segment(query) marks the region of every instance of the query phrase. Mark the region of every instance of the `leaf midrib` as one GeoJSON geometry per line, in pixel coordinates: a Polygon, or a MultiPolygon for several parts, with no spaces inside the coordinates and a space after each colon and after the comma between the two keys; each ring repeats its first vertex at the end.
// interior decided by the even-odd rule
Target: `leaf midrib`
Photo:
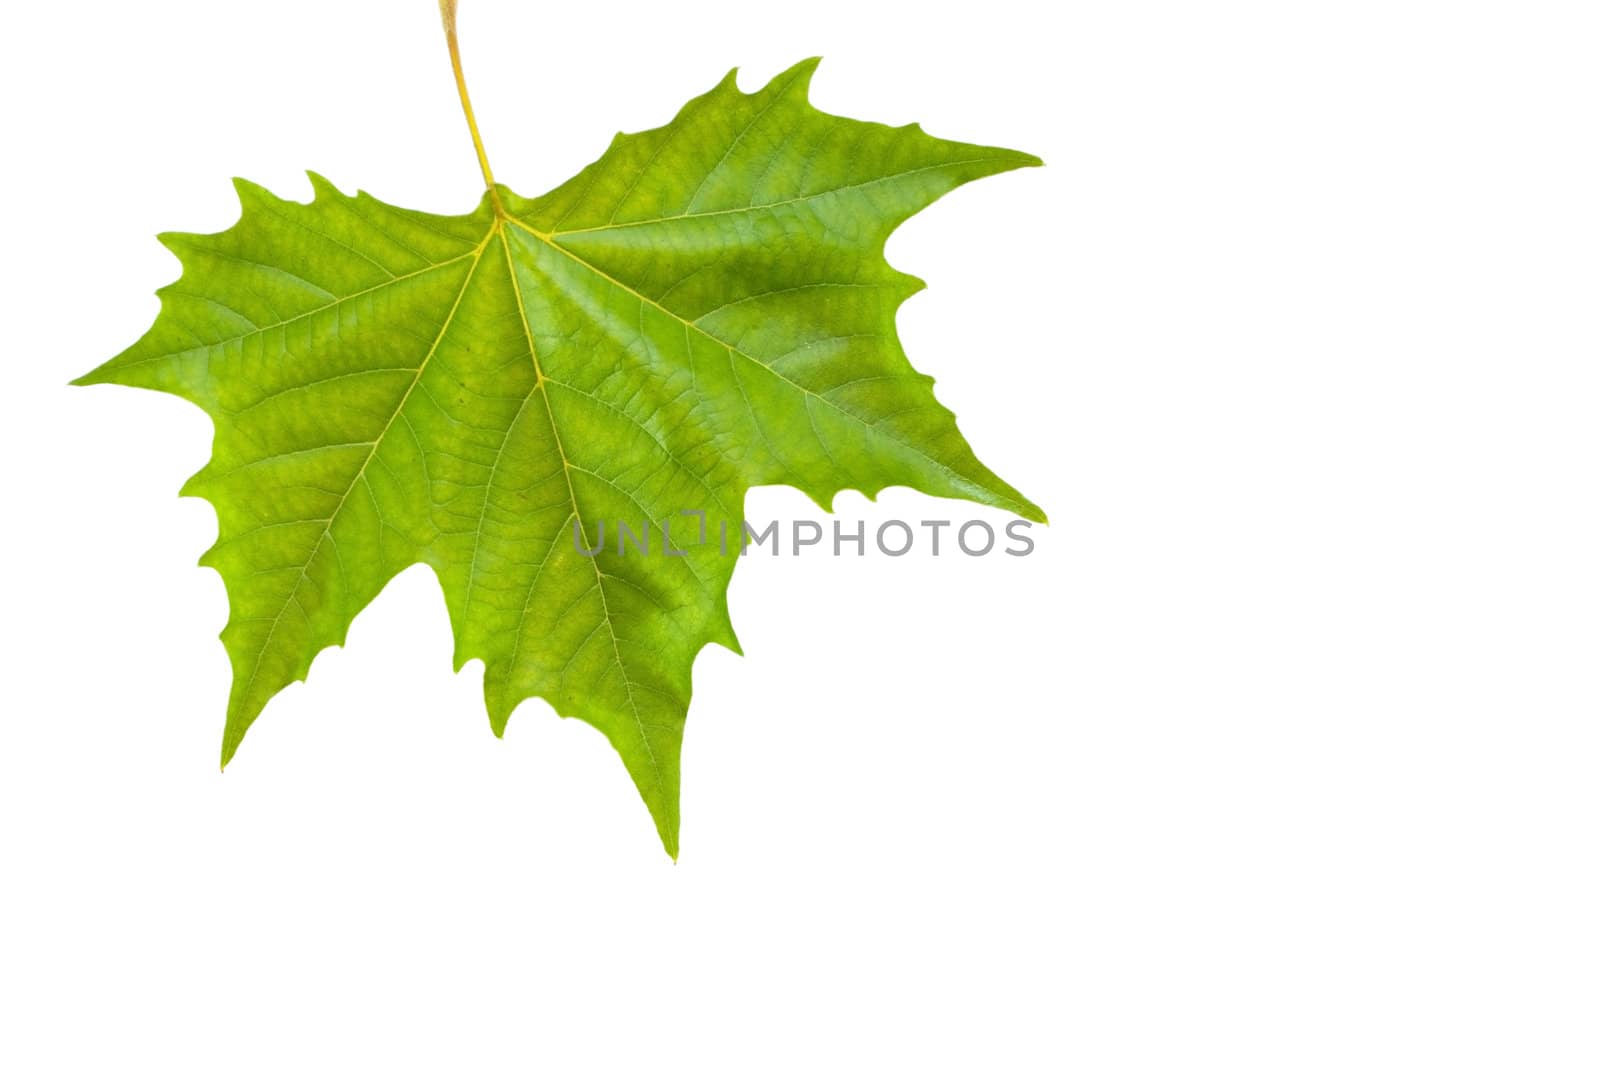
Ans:
{"type": "MultiPolygon", "coordinates": [[[[562,444],[558,426],[545,384],[549,379],[542,369],[518,278],[510,244],[503,222],[510,217],[499,212],[490,234],[499,234],[506,259],[507,269],[536,377],[532,392],[540,393],[560,460],[572,507],[572,514],[583,540],[583,548],[594,572],[596,589],[600,598],[603,622],[611,639],[614,659],[628,704],[659,788],[665,787],[658,760],[644,725],[622,655],[604,584],[604,576],[599,567],[597,555],[590,555],[587,534],[571,473],[573,467],[562,444]]],[[[552,549],[560,534],[553,535],[552,549]]]]}
{"type": "MultiPolygon", "coordinates": [[[[322,530],[298,573],[294,584],[276,615],[256,655],[249,678],[239,690],[240,699],[248,696],[259,673],[262,661],[290,604],[298,604],[298,594],[325,539],[338,548],[332,537],[332,527],[352,494],[356,485],[361,482],[389,431],[400,416],[451,325],[475,274],[483,253],[497,228],[492,228],[471,253],[448,262],[458,262],[461,258],[472,257],[472,264],[466,272],[461,286],[431,345],[420,362],[413,380],[401,397],[388,421],[373,440],[371,449],[333,509],[322,522],[322,530]]],[[[373,289],[395,284],[402,279],[444,265],[440,263],[410,275],[391,279],[373,289]]],[[[331,304],[317,310],[325,311],[331,304]]]]}
{"type": "MultiPolygon", "coordinates": [[[[163,360],[176,359],[210,350],[291,325],[296,322],[320,314],[348,302],[473,257],[480,253],[486,240],[475,249],[405,274],[392,276],[378,283],[268,325],[254,326],[251,330],[212,342],[206,343],[175,351],[163,352],[121,364],[119,369],[163,360]]],[[[170,295],[198,296],[173,290],[170,295]]],[[[246,317],[230,308],[226,309],[241,318],[246,317]]]]}
{"type": "Polygon", "coordinates": [[[855,422],[872,434],[911,450],[981,497],[987,495],[1003,499],[1026,510],[1022,501],[1008,498],[971,480],[920,448],[914,443],[885,430],[825,396],[807,388],[768,364],[709,331],[695,321],[682,316],[611,275],[555,240],[555,234],[547,234],[510,215],[504,215],[504,221],[523,230],[606,281],[730,352],[765,370],[789,386],[855,422]]]}
{"type": "Polygon", "coordinates": [[[612,221],[598,226],[551,230],[548,236],[532,228],[513,215],[504,216],[510,221],[548,240],[557,237],[588,234],[707,218],[754,213],[802,203],[807,203],[838,194],[857,190],[927,172],[991,162],[1003,162],[1016,157],[1007,155],[990,155],[921,166],[856,183],[842,185],[800,196],[741,207],[699,212],[683,211],[678,214],[619,222],[612,221]]]}

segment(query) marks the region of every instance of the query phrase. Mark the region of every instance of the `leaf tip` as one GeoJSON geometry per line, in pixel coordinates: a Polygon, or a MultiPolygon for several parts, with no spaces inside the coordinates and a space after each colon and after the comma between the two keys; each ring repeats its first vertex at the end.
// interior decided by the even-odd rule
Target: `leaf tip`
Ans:
{"type": "Polygon", "coordinates": [[[505,732],[513,709],[502,709],[491,702],[488,710],[491,730],[497,739],[504,739],[505,732]]]}
{"type": "Polygon", "coordinates": [[[808,100],[811,80],[823,58],[819,56],[812,56],[799,61],[777,75],[771,80],[766,88],[770,90],[778,90],[780,94],[787,93],[797,93],[802,100],[808,100]]]}
{"type": "Polygon", "coordinates": [[[336,186],[327,178],[313,170],[307,169],[305,173],[313,191],[313,200],[319,198],[325,194],[338,198],[343,197],[336,186]]]}
{"type": "MultiPolygon", "coordinates": [[[[236,674],[235,692],[231,695],[225,721],[220,758],[220,769],[225,770],[236,754],[245,736],[261,709],[259,704],[252,711],[245,703],[238,689],[238,678],[236,674]]],[[[224,635],[228,634],[228,628],[224,628],[224,635]]]]}
{"type": "Polygon", "coordinates": [[[271,201],[277,199],[266,188],[246,178],[235,176],[231,181],[242,210],[248,207],[252,201],[258,202],[271,201]]]}

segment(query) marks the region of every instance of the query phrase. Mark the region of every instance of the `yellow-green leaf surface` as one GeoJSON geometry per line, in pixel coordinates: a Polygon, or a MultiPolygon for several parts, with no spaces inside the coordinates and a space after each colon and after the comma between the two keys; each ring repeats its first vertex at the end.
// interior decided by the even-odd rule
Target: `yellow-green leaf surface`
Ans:
{"type": "Polygon", "coordinates": [[[232,612],[222,637],[234,669],[221,756],[226,764],[270,698],[306,672],[320,649],[342,643],[352,620],[400,570],[422,561],[439,575],[454,632],[456,665],[482,658],[487,709],[496,733],[530,696],[597,727],[619,751],[670,853],[677,855],[680,752],[695,654],[710,641],[737,648],[724,597],[738,553],[695,541],[700,510],[711,528],[741,529],[745,490],[764,483],[794,485],[825,506],[838,491],[902,485],[1043,519],[1039,509],[981,464],[896,339],[895,310],[921,283],[886,264],[882,245],[897,224],[963,182],[1039,162],[1027,154],[936,139],[915,126],[896,128],[825,115],[807,102],[810,60],[746,95],[729,76],[660,129],[618,137],[600,159],[545,197],[526,199],[495,185],[472,215],[443,218],[344,194],[313,174],[314,200],[296,204],[240,181],[241,220],[223,234],[163,236],[184,267],[147,335],[83,379],[163,390],[197,403],[215,422],[213,458],[184,488],[214,504],[221,536],[201,560],[223,576],[232,612]],[[680,555],[577,551],[573,526],[587,549],[600,523],[673,530],[680,555]]]}

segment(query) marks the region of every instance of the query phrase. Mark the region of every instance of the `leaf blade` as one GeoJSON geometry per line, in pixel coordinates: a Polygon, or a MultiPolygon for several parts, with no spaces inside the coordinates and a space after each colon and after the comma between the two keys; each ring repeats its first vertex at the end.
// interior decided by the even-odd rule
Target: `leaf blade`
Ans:
{"type": "Polygon", "coordinates": [[[497,186],[469,216],[432,216],[341,193],[314,173],[312,202],[297,205],[240,181],[241,221],[219,235],[165,237],[185,267],[147,336],[82,379],[173,391],[206,409],[216,427],[212,461],[184,487],[218,509],[219,540],[201,561],[223,574],[231,615],[222,637],[235,669],[222,750],[225,765],[272,696],[305,675],[320,649],[342,643],[351,621],[399,570],[422,561],[438,575],[452,624],[456,668],[482,658],[488,716],[497,735],[530,696],[599,728],[624,760],[669,854],[678,854],[679,761],[695,656],[709,642],[739,650],[726,602],[748,487],[791,483],[826,507],[846,488],[872,496],[890,484],[986,503],[1042,521],[1039,509],[980,462],[897,340],[895,312],[922,284],[884,261],[883,243],[903,220],[966,181],[1039,162],[1031,156],[823,114],[809,104],[810,59],[745,95],[729,76],[660,129],[618,137],[602,158],[547,195],[530,201],[497,186]],[[624,550],[620,524],[648,538],[690,513],[735,535],[732,555],[714,538],[648,554],[624,550]]]}

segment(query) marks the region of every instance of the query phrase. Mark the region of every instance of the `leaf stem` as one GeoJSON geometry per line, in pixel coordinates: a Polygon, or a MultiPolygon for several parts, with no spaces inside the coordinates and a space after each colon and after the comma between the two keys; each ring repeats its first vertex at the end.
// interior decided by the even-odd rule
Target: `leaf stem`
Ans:
{"type": "Polygon", "coordinates": [[[454,75],[462,107],[473,142],[480,168],[497,215],[505,214],[476,120],[463,72],[456,27],[457,0],[438,0],[454,75]]]}

